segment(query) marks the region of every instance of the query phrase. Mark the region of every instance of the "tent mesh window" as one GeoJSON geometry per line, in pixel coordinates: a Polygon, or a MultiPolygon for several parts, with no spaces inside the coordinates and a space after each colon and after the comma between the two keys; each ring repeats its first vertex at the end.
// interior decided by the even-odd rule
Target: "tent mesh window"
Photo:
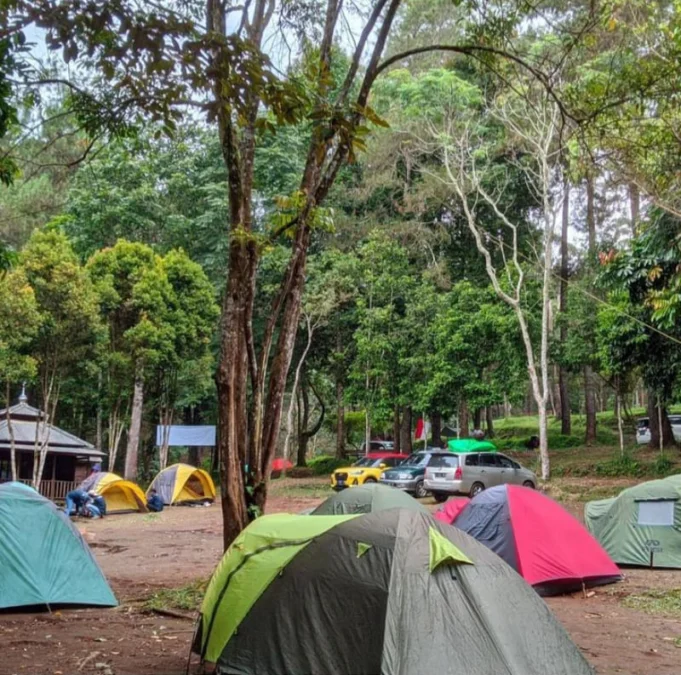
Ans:
{"type": "Polygon", "coordinates": [[[674,511],[677,500],[648,500],[644,501],[638,501],[638,507],[637,524],[643,526],[665,526],[672,527],[674,524],[674,511]]]}

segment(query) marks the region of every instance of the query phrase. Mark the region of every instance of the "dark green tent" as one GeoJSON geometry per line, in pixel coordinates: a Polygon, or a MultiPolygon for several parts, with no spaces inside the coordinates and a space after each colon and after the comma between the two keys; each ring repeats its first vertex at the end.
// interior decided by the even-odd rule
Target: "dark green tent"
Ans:
{"type": "Polygon", "coordinates": [[[192,648],[207,662],[216,664],[221,675],[429,675],[454,672],[469,675],[590,675],[594,673],[541,598],[500,558],[466,534],[417,511],[393,509],[357,516],[296,516],[281,513],[256,519],[232,544],[215,571],[203,600],[199,628],[192,648]]]}
{"type": "Polygon", "coordinates": [[[319,506],[310,513],[314,515],[341,515],[367,513],[394,508],[404,508],[429,513],[428,509],[410,495],[398,489],[389,486],[378,484],[365,484],[333,494],[319,506]]]}
{"type": "Polygon", "coordinates": [[[0,484],[0,609],[38,605],[46,606],[79,605],[115,606],[117,602],[100,568],[78,530],[57,506],[31,488],[19,483],[0,484]]]}

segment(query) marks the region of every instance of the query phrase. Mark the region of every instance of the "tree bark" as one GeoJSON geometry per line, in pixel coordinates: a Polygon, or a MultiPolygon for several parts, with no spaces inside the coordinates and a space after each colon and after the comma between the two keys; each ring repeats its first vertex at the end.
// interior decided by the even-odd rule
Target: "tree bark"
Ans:
{"type": "Polygon", "coordinates": [[[630,208],[631,224],[632,236],[637,237],[638,226],[640,215],[640,192],[638,186],[633,183],[629,183],[629,194],[630,208]]]}
{"type": "Polygon", "coordinates": [[[590,175],[586,179],[587,207],[586,214],[586,220],[588,236],[588,248],[590,256],[594,256],[596,249],[596,226],[595,203],[595,192],[594,177],[590,175]]]}
{"type": "Polygon", "coordinates": [[[102,379],[103,381],[102,371],[100,370],[98,374],[97,402],[96,419],[96,446],[97,450],[102,451],[103,445],[103,424],[102,401],[102,379]]]}
{"type": "Polygon", "coordinates": [[[394,448],[396,453],[400,453],[401,443],[401,428],[400,411],[400,407],[395,403],[393,413],[393,434],[394,448]]]}
{"type": "Polygon", "coordinates": [[[467,438],[470,436],[469,419],[469,410],[467,402],[465,400],[461,402],[459,408],[459,434],[461,438],[467,438]]]}
{"type": "Polygon", "coordinates": [[[128,435],[124,472],[125,479],[135,482],[137,481],[138,466],[138,456],[141,428],[144,397],[144,377],[143,368],[141,363],[136,363],[130,427],[128,435]]]}
{"type": "Polygon", "coordinates": [[[442,447],[442,416],[440,412],[435,412],[431,414],[431,432],[432,442],[433,446],[437,448],[442,447]]]}
{"type": "Polygon", "coordinates": [[[411,453],[413,449],[412,440],[412,410],[410,406],[405,406],[402,411],[401,434],[401,448],[404,453],[411,453]]]}
{"type": "Polygon", "coordinates": [[[301,406],[299,409],[298,443],[296,465],[298,467],[305,467],[306,463],[307,445],[308,437],[306,433],[309,419],[309,395],[307,385],[303,378],[300,388],[300,396],[301,406]]]}
{"type": "Polygon", "coordinates": [[[346,456],[345,437],[345,417],[344,394],[344,385],[342,377],[338,374],[336,382],[336,399],[337,415],[336,438],[336,458],[342,459],[346,456]]]}
{"type": "Polygon", "coordinates": [[[583,370],[585,398],[585,411],[586,419],[585,442],[588,446],[596,441],[597,425],[595,391],[594,373],[590,366],[585,366],[583,370]]]}
{"type": "Polygon", "coordinates": [[[324,420],[326,411],[324,403],[317,391],[312,382],[304,382],[305,386],[301,386],[301,396],[303,413],[300,418],[301,422],[299,427],[298,442],[298,449],[297,466],[302,467],[306,466],[306,458],[308,450],[309,440],[315,436],[320,430],[324,420]],[[308,430],[308,424],[310,415],[309,396],[308,386],[312,391],[320,405],[320,412],[319,417],[313,428],[308,430]]]}
{"type": "Polygon", "coordinates": [[[664,406],[659,410],[657,404],[658,397],[654,391],[649,390],[647,398],[648,400],[648,411],[649,427],[651,438],[649,445],[650,449],[670,448],[674,447],[675,443],[673,433],[666,408],[664,406]],[[660,430],[659,420],[661,416],[662,422],[662,429],[660,430]]]}
{"type": "Polygon", "coordinates": [[[488,438],[494,438],[494,428],[492,410],[492,406],[486,406],[486,425],[487,429],[486,434],[488,438]]]}
{"type": "Polygon", "coordinates": [[[481,430],[482,426],[482,408],[476,408],[474,411],[474,430],[481,430]]]}
{"type": "Polygon", "coordinates": [[[507,395],[505,393],[504,396],[504,401],[503,405],[504,417],[506,419],[510,417],[512,411],[512,407],[509,400],[507,395]]]}
{"type": "MultiPolygon", "coordinates": [[[[559,310],[561,317],[559,336],[561,347],[565,346],[568,336],[567,316],[568,306],[569,259],[568,243],[569,221],[569,207],[570,183],[566,176],[564,183],[564,199],[562,207],[560,257],[559,310]]],[[[561,435],[571,435],[571,415],[569,391],[569,375],[566,367],[562,364],[559,369],[559,378],[561,435]]]]}

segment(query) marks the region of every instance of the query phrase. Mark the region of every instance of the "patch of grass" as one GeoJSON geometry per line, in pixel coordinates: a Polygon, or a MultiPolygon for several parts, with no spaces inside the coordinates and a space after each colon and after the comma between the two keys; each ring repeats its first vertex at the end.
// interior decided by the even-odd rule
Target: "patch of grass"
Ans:
{"type": "Polygon", "coordinates": [[[184,587],[169,589],[163,589],[153,594],[144,604],[145,609],[152,610],[175,610],[197,611],[203,598],[208,584],[209,579],[200,579],[184,587]]]}
{"type": "Polygon", "coordinates": [[[663,614],[677,617],[681,617],[681,588],[666,590],[652,590],[630,595],[623,598],[622,603],[624,606],[651,614],[663,614]]]}
{"type": "Polygon", "coordinates": [[[158,513],[150,513],[143,516],[143,521],[148,522],[152,522],[158,520],[160,517],[158,513]]]}
{"type": "Polygon", "coordinates": [[[331,493],[330,483],[319,479],[313,480],[306,482],[305,479],[293,479],[271,484],[271,495],[290,498],[322,499],[328,497],[331,493]]]}

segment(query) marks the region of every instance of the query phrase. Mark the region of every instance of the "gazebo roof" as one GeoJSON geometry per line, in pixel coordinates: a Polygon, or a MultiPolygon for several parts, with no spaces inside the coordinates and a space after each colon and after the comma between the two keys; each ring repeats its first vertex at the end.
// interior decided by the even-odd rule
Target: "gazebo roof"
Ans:
{"type": "Polygon", "coordinates": [[[43,411],[29,405],[24,391],[22,391],[19,402],[8,409],[0,409],[0,449],[10,449],[10,433],[7,416],[9,412],[16,450],[33,450],[35,446],[36,434],[39,433],[41,438],[47,438],[48,453],[52,453],[68,455],[80,455],[96,457],[102,457],[106,455],[86,441],[47,422],[43,411]],[[40,423],[40,429],[37,428],[40,423]]]}

